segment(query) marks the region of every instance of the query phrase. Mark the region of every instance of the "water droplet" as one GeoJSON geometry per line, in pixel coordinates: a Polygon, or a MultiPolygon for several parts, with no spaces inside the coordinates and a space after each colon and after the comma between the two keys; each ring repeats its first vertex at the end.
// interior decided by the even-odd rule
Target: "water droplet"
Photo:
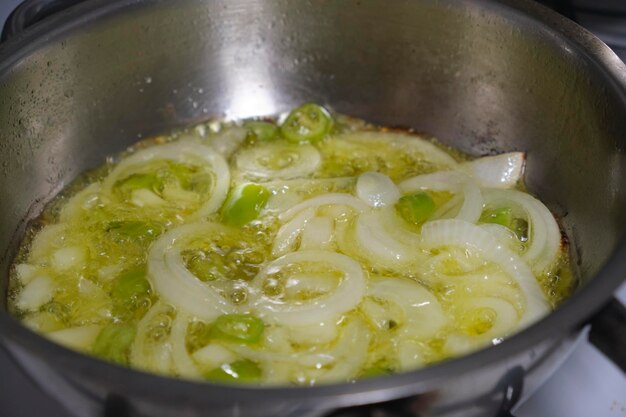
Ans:
{"type": "Polygon", "coordinates": [[[152,78],[150,76],[146,76],[148,77],[144,77],[146,78],[144,79],[146,84],[151,84],[152,82],[152,78]]]}

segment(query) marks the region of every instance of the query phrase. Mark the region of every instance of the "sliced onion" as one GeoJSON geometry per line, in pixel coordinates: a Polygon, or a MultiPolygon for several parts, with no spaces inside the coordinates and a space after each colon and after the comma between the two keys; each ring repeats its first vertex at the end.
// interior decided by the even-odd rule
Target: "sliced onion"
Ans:
{"type": "Polygon", "coordinates": [[[398,264],[403,264],[411,260],[414,254],[415,250],[397,239],[385,226],[382,220],[381,212],[368,212],[359,216],[355,226],[354,236],[360,248],[364,250],[370,260],[387,266],[394,266],[398,264]]]}
{"type": "Polygon", "coordinates": [[[330,370],[322,369],[316,369],[310,372],[310,378],[312,383],[345,381],[356,377],[358,373],[362,368],[366,361],[370,343],[371,336],[364,322],[359,319],[352,319],[343,330],[340,340],[332,351],[332,354],[335,358],[334,365],[330,370]]]}
{"type": "Polygon", "coordinates": [[[263,184],[272,194],[264,210],[267,212],[281,213],[301,202],[312,195],[317,194],[344,192],[351,191],[354,187],[356,180],[354,177],[338,177],[336,178],[314,179],[302,179],[271,181],[263,184]]]}
{"type": "Polygon", "coordinates": [[[197,379],[201,378],[201,374],[187,351],[186,342],[186,338],[187,330],[190,319],[187,315],[181,312],[178,312],[172,324],[170,337],[170,341],[172,348],[172,361],[177,374],[184,377],[197,379]]]}
{"type": "Polygon", "coordinates": [[[224,129],[207,138],[208,144],[220,154],[227,158],[231,156],[243,142],[246,138],[248,132],[246,128],[238,126],[232,126],[224,129]]]}
{"type": "Polygon", "coordinates": [[[68,224],[64,223],[53,224],[47,225],[36,234],[31,244],[30,251],[29,262],[33,263],[46,262],[48,254],[51,250],[62,246],[65,242],[65,237],[68,231],[68,224]]]}
{"type": "Polygon", "coordinates": [[[171,160],[194,164],[209,164],[213,171],[215,182],[211,197],[196,211],[195,216],[202,217],[215,212],[220,208],[227,195],[230,184],[230,173],[226,159],[212,148],[191,139],[183,139],[179,141],[150,147],[139,151],[123,159],[106,178],[102,186],[103,191],[110,191],[115,183],[121,178],[132,174],[136,169],[149,162],[160,160],[171,160]]]}
{"type": "Polygon", "coordinates": [[[524,294],[526,301],[526,310],[522,320],[523,325],[526,326],[538,320],[549,312],[549,306],[537,281],[529,267],[521,258],[495,239],[492,235],[474,224],[465,221],[454,219],[438,220],[426,223],[422,229],[422,244],[424,248],[431,249],[448,246],[456,246],[478,251],[486,260],[498,264],[503,271],[515,279],[524,294]]]}
{"type": "Polygon", "coordinates": [[[360,175],[357,180],[356,187],[356,195],[371,207],[382,207],[392,205],[396,203],[400,197],[400,192],[398,188],[388,176],[375,172],[367,172],[360,175]]]}
{"type": "MultiPolygon", "coordinates": [[[[463,202],[454,218],[474,223],[478,221],[483,210],[483,199],[481,191],[477,183],[467,175],[456,171],[442,171],[431,174],[422,175],[410,178],[402,182],[398,186],[404,195],[405,194],[422,190],[445,191],[462,194],[463,196],[463,202]]],[[[446,207],[446,212],[450,211],[453,207],[446,207]]]]}
{"type": "Polygon", "coordinates": [[[234,353],[217,343],[212,342],[196,351],[192,355],[194,360],[207,369],[213,369],[225,363],[230,363],[236,360],[234,353]]]}
{"type": "Polygon", "coordinates": [[[518,312],[512,304],[500,298],[490,297],[478,297],[469,299],[465,304],[465,306],[475,309],[484,308],[492,310],[495,314],[495,319],[490,329],[480,335],[480,338],[492,339],[506,336],[514,329],[519,319],[518,312]]]}
{"type": "Polygon", "coordinates": [[[359,199],[349,194],[343,193],[329,193],[317,196],[304,201],[292,207],[288,210],[279,215],[279,221],[284,222],[290,220],[299,212],[309,207],[313,207],[317,209],[318,207],[326,205],[334,205],[347,206],[356,211],[360,212],[368,210],[369,206],[359,199]]]}
{"type": "Polygon", "coordinates": [[[305,177],[311,174],[317,169],[321,162],[321,157],[319,152],[314,146],[306,144],[285,144],[271,143],[253,147],[243,150],[236,155],[236,166],[246,177],[256,179],[289,179],[305,177]],[[286,159],[284,166],[273,170],[266,161],[275,158],[282,153],[286,159]]]}
{"type": "Polygon", "coordinates": [[[360,264],[349,257],[335,252],[315,250],[290,253],[270,263],[251,281],[259,293],[259,297],[254,305],[255,309],[262,318],[271,322],[289,325],[308,325],[328,321],[335,320],[344,313],[356,307],[363,297],[366,287],[365,277],[360,264]],[[332,293],[318,297],[312,300],[299,303],[284,301],[261,295],[263,282],[267,275],[280,271],[283,267],[305,262],[326,265],[343,273],[343,279],[332,293]]]}
{"type": "Polygon", "coordinates": [[[20,310],[27,311],[33,311],[38,309],[38,308],[52,299],[54,294],[54,284],[51,278],[45,275],[41,275],[31,280],[26,286],[25,285],[19,293],[16,300],[16,305],[20,310]]]}
{"type": "MultiPolygon", "coordinates": [[[[313,347],[305,351],[292,351],[288,353],[276,352],[265,350],[257,350],[247,346],[235,344],[228,345],[229,349],[244,358],[264,363],[271,367],[275,364],[280,364],[289,368],[283,370],[282,375],[296,372],[305,374],[311,383],[320,382],[344,381],[354,377],[364,364],[367,356],[371,335],[363,321],[359,319],[351,319],[340,332],[339,338],[329,350],[325,345],[320,349],[313,347]]],[[[277,381],[277,375],[272,378],[277,381]]]]}
{"type": "Polygon", "coordinates": [[[401,370],[405,370],[415,369],[424,365],[425,364],[424,353],[425,348],[423,343],[408,339],[404,339],[397,342],[397,355],[399,364],[401,370]]]}
{"type": "Polygon", "coordinates": [[[278,257],[295,250],[298,238],[309,221],[313,219],[315,215],[315,207],[308,207],[300,212],[293,218],[279,229],[273,242],[272,252],[272,256],[278,257]]]}
{"type": "Polygon", "coordinates": [[[69,200],[63,207],[60,214],[60,222],[65,222],[72,218],[76,218],[82,210],[88,210],[96,205],[99,200],[99,194],[101,187],[101,182],[96,182],[91,184],[69,199],[69,200]]]}
{"type": "Polygon", "coordinates": [[[236,313],[237,308],[215,290],[198,279],[186,268],[181,253],[184,247],[180,242],[184,243],[186,237],[203,235],[208,236],[220,233],[228,233],[227,229],[222,225],[214,223],[197,223],[182,226],[172,230],[160,237],[151,247],[148,257],[148,276],[156,291],[164,300],[189,313],[201,319],[212,321],[222,314],[236,313]]]}
{"type": "Polygon", "coordinates": [[[497,188],[509,188],[513,187],[519,182],[523,175],[525,160],[525,153],[521,152],[513,152],[492,156],[484,157],[465,163],[459,165],[459,169],[472,175],[482,187],[497,188]]]}
{"type": "Polygon", "coordinates": [[[538,274],[548,271],[553,267],[559,255],[561,244],[561,235],[559,227],[554,217],[547,207],[539,200],[525,193],[514,190],[490,190],[485,193],[485,200],[488,206],[501,207],[519,207],[526,213],[528,222],[528,233],[529,237],[528,246],[522,256],[531,266],[533,271],[538,274]]]}
{"type": "Polygon", "coordinates": [[[490,233],[499,241],[515,252],[518,252],[521,244],[515,233],[508,227],[493,223],[487,223],[479,225],[482,229],[490,233]]]}
{"type": "Polygon", "coordinates": [[[247,359],[260,362],[275,362],[290,363],[290,365],[305,366],[314,367],[319,365],[324,366],[333,363],[336,359],[334,355],[330,352],[299,353],[299,352],[283,353],[254,349],[247,346],[235,344],[227,344],[229,350],[247,359]]]}
{"type": "Polygon", "coordinates": [[[405,317],[405,323],[401,324],[400,333],[405,337],[413,339],[428,339],[434,336],[448,321],[439,302],[431,293],[418,283],[407,279],[393,278],[386,278],[375,282],[370,288],[368,294],[377,298],[391,301],[396,304],[403,310],[405,317]]]}
{"type": "Polygon", "coordinates": [[[333,322],[322,322],[307,326],[294,326],[289,328],[289,338],[291,341],[299,346],[311,345],[322,345],[333,342],[338,337],[339,331],[338,326],[333,322]]]}
{"type": "Polygon", "coordinates": [[[164,374],[169,374],[172,369],[172,348],[169,334],[171,329],[167,326],[158,328],[157,318],[161,315],[169,316],[172,311],[172,307],[158,300],[150,309],[138,323],[136,336],[131,346],[130,359],[131,364],[142,369],[164,374]],[[162,340],[158,341],[150,340],[153,334],[156,330],[163,331],[162,340]]]}
{"type": "Polygon", "coordinates": [[[327,249],[332,242],[334,230],[333,220],[327,217],[313,217],[305,226],[301,236],[300,250],[321,249],[327,249]]]}
{"type": "Polygon", "coordinates": [[[40,274],[41,268],[37,266],[25,263],[15,265],[15,268],[16,275],[22,285],[26,285],[40,274]]]}
{"type": "Polygon", "coordinates": [[[337,141],[352,142],[367,146],[370,142],[385,142],[391,147],[397,148],[405,152],[409,151],[413,151],[421,154],[421,159],[429,162],[441,168],[454,166],[458,163],[448,153],[429,141],[416,135],[401,133],[373,131],[364,131],[362,132],[353,132],[347,133],[337,136],[337,141]]]}
{"type": "Polygon", "coordinates": [[[86,351],[90,349],[102,328],[102,326],[96,325],[86,325],[84,326],[67,328],[51,332],[46,334],[46,337],[60,344],[78,350],[86,351]]]}

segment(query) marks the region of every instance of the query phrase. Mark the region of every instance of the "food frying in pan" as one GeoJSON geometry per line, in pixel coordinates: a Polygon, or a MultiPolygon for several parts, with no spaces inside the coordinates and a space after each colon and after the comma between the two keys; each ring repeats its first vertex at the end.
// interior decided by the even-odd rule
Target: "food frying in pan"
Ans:
{"type": "Polygon", "coordinates": [[[169,376],[230,383],[305,385],[347,381],[420,368],[495,344],[545,316],[569,295],[575,282],[561,230],[553,215],[541,201],[526,191],[523,182],[525,154],[516,152],[473,159],[426,136],[375,126],[307,103],[274,120],[210,121],[173,134],[144,141],[83,176],[50,203],[28,233],[11,275],[10,311],[28,327],[61,344],[118,364],[169,376]]]}

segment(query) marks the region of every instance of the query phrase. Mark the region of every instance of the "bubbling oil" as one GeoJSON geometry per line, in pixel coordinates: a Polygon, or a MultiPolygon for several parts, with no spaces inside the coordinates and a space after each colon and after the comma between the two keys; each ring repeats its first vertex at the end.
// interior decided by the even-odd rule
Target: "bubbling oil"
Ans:
{"type": "Polygon", "coordinates": [[[52,201],[28,230],[10,277],[9,310],[28,327],[68,347],[126,366],[176,377],[231,383],[306,385],[345,381],[421,368],[498,342],[542,317],[569,296],[576,282],[557,222],[541,202],[525,192],[521,174],[502,185],[477,168],[487,163],[497,177],[498,161],[519,161],[520,155],[508,154],[489,160],[474,159],[424,136],[382,128],[348,117],[305,107],[293,111],[282,125],[274,120],[227,122],[213,121],[139,143],[94,171],[84,174],[52,201]],[[381,173],[394,184],[386,189],[374,187],[366,200],[356,195],[363,173],[381,173]],[[515,272],[502,259],[507,257],[516,263],[515,272]]]}

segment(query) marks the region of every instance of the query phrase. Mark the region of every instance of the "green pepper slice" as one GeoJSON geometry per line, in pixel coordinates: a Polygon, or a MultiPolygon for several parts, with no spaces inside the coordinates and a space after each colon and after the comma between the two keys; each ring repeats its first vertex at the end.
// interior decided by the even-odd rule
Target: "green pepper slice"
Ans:
{"type": "Polygon", "coordinates": [[[297,143],[310,142],[315,142],[323,138],[331,129],[333,124],[333,120],[329,112],[324,108],[316,104],[311,103],[307,103],[293,110],[284,121],[280,128],[281,134],[289,141],[297,143]]]}
{"type": "Polygon", "coordinates": [[[212,338],[241,343],[250,344],[258,342],[261,338],[263,334],[265,325],[262,320],[254,316],[247,314],[226,314],[217,318],[211,327],[210,334],[212,338]]]}
{"type": "Polygon", "coordinates": [[[400,216],[405,219],[409,223],[419,225],[423,223],[430,218],[434,212],[436,207],[434,201],[431,196],[424,192],[417,192],[417,193],[401,197],[396,204],[396,209],[400,216]]]}
{"type": "Polygon", "coordinates": [[[257,121],[250,121],[245,123],[245,126],[248,130],[254,137],[260,141],[270,141],[277,137],[279,130],[275,124],[267,122],[257,121]]]}
{"type": "Polygon", "coordinates": [[[262,375],[262,369],[255,363],[248,360],[239,360],[241,361],[236,361],[229,364],[224,364],[204,375],[206,378],[213,381],[228,382],[251,382],[258,381],[262,375]]]}
{"type": "Polygon", "coordinates": [[[100,331],[91,349],[95,355],[120,364],[128,364],[128,352],[136,334],[136,330],[133,326],[120,324],[109,324],[100,331]]]}
{"type": "Polygon", "coordinates": [[[223,219],[224,223],[237,226],[242,226],[257,218],[261,211],[267,203],[271,194],[264,186],[256,184],[246,184],[235,188],[226,202],[223,211],[223,219]]]}
{"type": "Polygon", "coordinates": [[[114,300],[121,302],[125,302],[134,298],[140,295],[146,294],[150,292],[151,288],[150,284],[146,278],[146,270],[144,266],[140,268],[132,269],[124,272],[114,279],[111,291],[111,295],[114,300]]]}

